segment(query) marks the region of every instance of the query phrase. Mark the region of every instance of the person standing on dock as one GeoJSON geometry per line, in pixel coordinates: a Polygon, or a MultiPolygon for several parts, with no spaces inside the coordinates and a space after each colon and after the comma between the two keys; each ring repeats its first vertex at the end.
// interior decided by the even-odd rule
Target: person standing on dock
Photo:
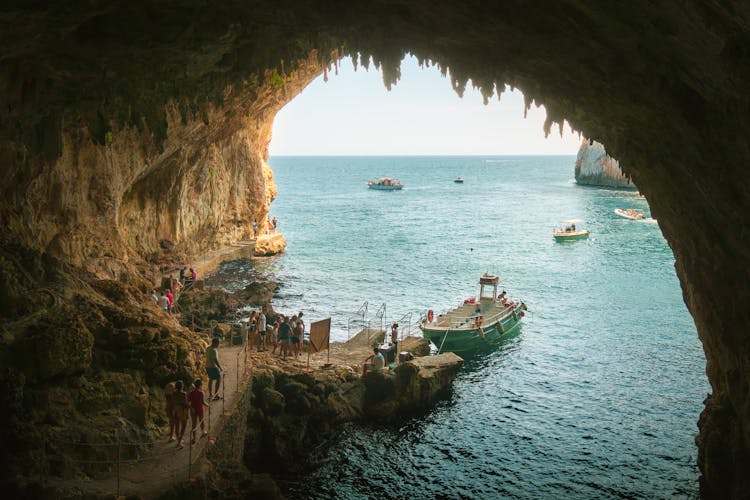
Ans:
{"type": "Polygon", "coordinates": [[[278,336],[280,344],[280,354],[285,361],[288,354],[291,356],[290,346],[291,332],[291,326],[288,319],[281,314],[280,319],[281,322],[278,327],[278,336]]]}
{"type": "Polygon", "coordinates": [[[211,345],[207,350],[206,357],[206,370],[209,380],[209,400],[220,400],[219,392],[221,379],[222,369],[219,362],[218,351],[218,347],[220,342],[220,338],[213,338],[211,345]],[[214,387],[214,381],[215,383],[215,390],[214,387]]]}
{"type": "Polygon", "coordinates": [[[257,238],[258,232],[258,228],[257,221],[254,219],[252,223],[253,233],[253,238],[257,238]]]}
{"type": "Polygon", "coordinates": [[[299,321],[297,316],[292,316],[290,324],[291,328],[291,355],[295,358],[301,354],[301,340],[302,336],[301,325],[299,321]]]}
{"type": "Polygon", "coordinates": [[[258,338],[257,351],[266,350],[266,322],[265,307],[260,312],[258,317],[257,326],[258,338]]]}

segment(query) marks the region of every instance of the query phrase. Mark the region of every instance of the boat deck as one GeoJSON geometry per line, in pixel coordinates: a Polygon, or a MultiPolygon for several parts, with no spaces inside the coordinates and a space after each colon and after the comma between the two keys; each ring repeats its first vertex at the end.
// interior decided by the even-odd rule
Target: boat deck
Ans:
{"type": "Polygon", "coordinates": [[[439,317],[436,322],[431,323],[430,326],[436,328],[465,329],[474,329],[476,320],[474,313],[479,304],[484,325],[490,325],[513,311],[513,303],[505,307],[501,302],[495,301],[488,301],[479,303],[465,304],[458,307],[439,317]]]}

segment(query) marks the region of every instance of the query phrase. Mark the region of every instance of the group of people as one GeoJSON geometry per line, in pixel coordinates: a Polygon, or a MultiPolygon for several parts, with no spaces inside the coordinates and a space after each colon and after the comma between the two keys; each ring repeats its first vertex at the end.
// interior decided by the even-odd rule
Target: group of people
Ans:
{"type": "Polygon", "coordinates": [[[152,289],[151,300],[166,312],[172,312],[175,302],[175,297],[171,289],[162,290],[158,293],[156,289],[152,289]]]}
{"type": "Polygon", "coordinates": [[[187,393],[183,380],[168,383],[165,389],[166,411],[170,427],[169,442],[177,441],[178,449],[184,448],[184,435],[187,427],[188,415],[191,421],[191,430],[190,439],[193,444],[199,439],[208,435],[205,423],[205,410],[211,401],[216,401],[221,399],[219,392],[222,371],[218,356],[218,347],[221,341],[215,337],[206,352],[206,370],[209,380],[209,394],[206,400],[203,390],[203,382],[200,378],[193,382],[191,390],[187,393]],[[200,427],[200,437],[196,436],[197,427],[200,427]]]}
{"type": "MultiPolygon", "coordinates": [[[[278,219],[275,215],[272,219],[269,215],[266,227],[267,233],[271,234],[276,232],[278,223],[278,219]]],[[[257,238],[260,229],[258,225],[257,220],[253,220],[252,224],[253,232],[253,237],[257,238]]]]}
{"type": "Polygon", "coordinates": [[[176,305],[176,301],[180,291],[184,288],[188,288],[197,281],[198,275],[195,269],[183,266],[179,273],[179,280],[174,278],[174,274],[170,274],[164,288],[160,290],[152,289],[151,300],[163,310],[170,313],[175,311],[176,305]]]}
{"type": "Polygon", "coordinates": [[[272,354],[276,354],[278,348],[279,354],[284,360],[288,357],[298,357],[301,353],[304,339],[305,325],[302,312],[292,316],[275,313],[268,306],[259,311],[252,311],[246,327],[249,345],[256,346],[258,351],[264,351],[270,348],[272,354]]]}
{"type": "MultiPolygon", "coordinates": [[[[193,285],[198,279],[198,275],[197,270],[191,267],[183,266],[180,270],[179,275],[179,280],[178,282],[180,286],[193,285]]],[[[170,280],[173,280],[172,276],[170,274],[170,280]]]]}

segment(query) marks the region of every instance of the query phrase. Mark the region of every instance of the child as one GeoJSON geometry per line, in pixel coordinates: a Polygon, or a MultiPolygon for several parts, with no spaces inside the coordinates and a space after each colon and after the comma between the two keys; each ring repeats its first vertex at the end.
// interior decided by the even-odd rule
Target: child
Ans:
{"type": "Polygon", "coordinates": [[[184,444],[183,439],[186,428],[187,422],[189,405],[187,395],[184,390],[184,383],[179,379],[175,384],[175,391],[172,396],[173,400],[173,412],[176,423],[177,436],[179,449],[184,448],[184,444]]]}
{"type": "Polygon", "coordinates": [[[188,395],[188,399],[190,404],[191,426],[191,441],[194,445],[196,439],[195,435],[197,422],[200,422],[201,438],[208,434],[204,426],[204,408],[208,406],[204,399],[204,394],[202,388],[202,381],[199,379],[194,382],[194,388],[188,395]]]}
{"type": "Polygon", "coordinates": [[[173,397],[175,390],[175,382],[171,382],[166,385],[164,389],[166,406],[166,413],[169,421],[170,429],[170,434],[168,442],[172,442],[177,438],[175,437],[176,431],[176,421],[174,411],[173,397]]]}

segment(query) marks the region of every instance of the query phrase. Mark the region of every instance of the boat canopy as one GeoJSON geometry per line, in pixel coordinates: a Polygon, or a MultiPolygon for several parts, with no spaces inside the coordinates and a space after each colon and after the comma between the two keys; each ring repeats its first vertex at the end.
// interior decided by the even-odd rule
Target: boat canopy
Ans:
{"type": "Polygon", "coordinates": [[[480,292],[479,297],[480,301],[483,300],[491,300],[493,301],[497,299],[497,287],[500,280],[498,276],[492,275],[486,273],[480,277],[480,292]]]}

